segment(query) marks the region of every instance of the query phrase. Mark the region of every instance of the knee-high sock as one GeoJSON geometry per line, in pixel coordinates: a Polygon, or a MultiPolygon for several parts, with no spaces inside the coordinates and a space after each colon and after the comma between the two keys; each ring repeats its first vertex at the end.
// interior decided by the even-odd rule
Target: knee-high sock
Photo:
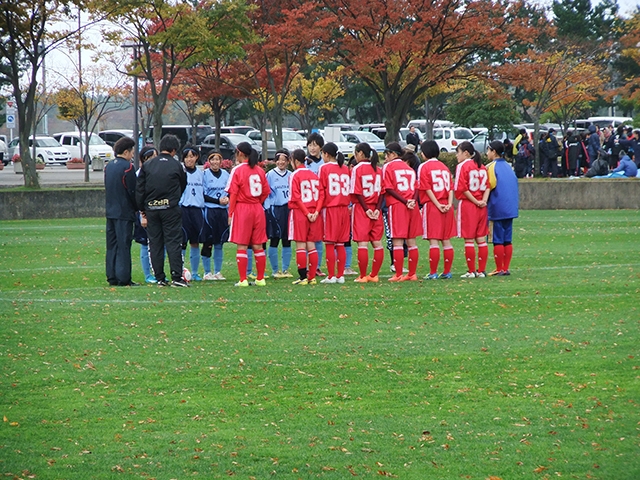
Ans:
{"type": "Polygon", "coordinates": [[[381,268],[384,261],[384,248],[382,246],[374,248],[374,256],[371,274],[372,278],[373,277],[377,276],[381,268]]]}
{"type": "Polygon", "coordinates": [[[350,243],[349,245],[345,245],[346,258],[345,263],[345,268],[351,268],[352,264],[352,257],[353,253],[352,250],[352,246],[350,243]]]}
{"type": "Polygon", "coordinates": [[[430,274],[434,274],[437,273],[439,263],[440,259],[440,249],[438,245],[431,245],[429,251],[429,260],[430,274]]]}
{"type": "Polygon", "coordinates": [[[308,251],[308,257],[309,267],[307,275],[307,279],[311,280],[315,278],[318,267],[319,258],[318,253],[315,249],[308,251]]]}
{"type": "Polygon", "coordinates": [[[220,273],[221,271],[222,266],[223,262],[223,244],[218,244],[213,246],[214,248],[213,254],[214,264],[214,273],[220,273]]]}
{"type": "Polygon", "coordinates": [[[417,270],[419,258],[419,251],[417,246],[412,246],[408,248],[408,268],[409,270],[408,275],[415,275],[417,270]]]}
{"type": "Polygon", "coordinates": [[[493,253],[497,271],[501,271],[504,270],[504,245],[500,244],[494,244],[493,251],[493,253]]]}
{"type": "Polygon", "coordinates": [[[247,269],[246,274],[247,276],[252,273],[253,261],[253,253],[254,255],[253,249],[248,249],[247,252],[247,266],[246,264],[247,269]]]}
{"type": "Polygon", "coordinates": [[[256,279],[260,280],[264,279],[264,276],[266,268],[266,257],[264,249],[255,250],[254,255],[256,263],[257,274],[256,279]]]}
{"type": "Polygon", "coordinates": [[[404,258],[404,248],[401,244],[400,246],[393,246],[393,255],[395,271],[395,276],[402,276],[403,272],[404,258]]]}
{"type": "Polygon", "coordinates": [[[246,280],[247,276],[247,267],[248,259],[247,250],[238,250],[236,254],[236,260],[240,281],[246,280]]]}
{"type": "Polygon", "coordinates": [[[360,271],[360,277],[364,277],[367,275],[368,263],[368,246],[358,246],[357,254],[359,273],[360,271]]]}
{"type": "Polygon", "coordinates": [[[511,244],[505,244],[504,249],[504,263],[503,268],[505,271],[509,270],[512,257],[513,249],[513,245],[511,244]]]}
{"type": "Polygon", "coordinates": [[[327,274],[328,278],[335,277],[336,251],[336,247],[334,243],[326,242],[325,252],[326,258],[327,274]]]}
{"type": "Polygon", "coordinates": [[[444,268],[443,273],[447,274],[451,272],[451,270],[454,258],[454,250],[452,246],[446,246],[443,248],[444,264],[444,268]]]}
{"type": "Polygon", "coordinates": [[[192,275],[197,274],[198,272],[200,261],[200,251],[199,246],[191,246],[190,251],[190,259],[191,271],[192,275]]]}
{"type": "Polygon", "coordinates": [[[268,255],[271,268],[273,273],[277,272],[278,270],[278,248],[269,246],[268,249],[268,255]]]}
{"type": "Polygon", "coordinates": [[[282,250],[282,271],[288,271],[290,266],[292,251],[291,247],[284,247],[283,245],[282,250]]]}
{"type": "Polygon", "coordinates": [[[488,246],[486,242],[483,242],[478,245],[478,272],[486,272],[486,266],[488,258],[488,246]]]}
{"type": "Polygon", "coordinates": [[[475,251],[474,242],[465,243],[465,255],[468,271],[474,273],[475,271],[475,251]]]}
{"type": "Polygon", "coordinates": [[[305,249],[296,249],[296,262],[299,274],[301,279],[306,278],[307,272],[307,253],[305,249]]]}
{"type": "Polygon", "coordinates": [[[147,245],[141,245],[140,252],[140,257],[141,265],[145,278],[151,276],[151,268],[149,256],[149,250],[147,245]]]}
{"type": "Polygon", "coordinates": [[[337,266],[337,271],[336,273],[337,277],[344,277],[344,272],[346,265],[346,250],[344,244],[339,243],[335,245],[336,250],[337,266]]]}

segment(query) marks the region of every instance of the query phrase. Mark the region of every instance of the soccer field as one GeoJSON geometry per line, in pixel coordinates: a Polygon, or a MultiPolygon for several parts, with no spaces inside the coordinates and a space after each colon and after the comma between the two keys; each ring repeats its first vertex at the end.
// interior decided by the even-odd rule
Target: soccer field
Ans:
{"type": "MultiPolygon", "coordinates": [[[[225,282],[199,282],[190,288],[108,287],[104,273],[104,219],[0,222],[0,407],[4,420],[0,425],[0,475],[10,478],[72,479],[135,478],[299,478],[504,479],[542,479],[561,478],[631,480],[640,478],[640,334],[640,257],[640,211],[524,211],[514,224],[514,256],[509,277],[459,279],[466,270],[461,239],[455,241],[454,279],[396,284],[360,284],[292,286],[290,281],[267,279],[267,288],[233,288],[237,275],[233,245],[225,247],[225,282]]],[[[428,273],[428,243],[420,240],[420,275],[428,273]]],[[[134,281],[142,281],[137,245],[133,244],[134,281]]],[[[383,273],[389,275],[387,253],[383,273]]]]}

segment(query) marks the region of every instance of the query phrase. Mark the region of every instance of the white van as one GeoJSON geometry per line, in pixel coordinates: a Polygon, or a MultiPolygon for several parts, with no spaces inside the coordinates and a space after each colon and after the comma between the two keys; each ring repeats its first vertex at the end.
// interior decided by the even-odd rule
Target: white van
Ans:
{"type": "MultiPolygon", "coordinates": [[[[90,158],[99,157],[106,163],[115,157],[112,147],[105,143],[105,141],[97,135],[92,134],[89,138],[89,144],[88,153],[86,146],[82,146],[82,152],[89,155],[90,158]]],[[[64,147],[69,151],[71,158],[81,158],[81,152],[80,145],[84,143],[84,134],[81,135],[79,132],[64,132],[54,134],[53,137],[64,147]]]]}
{"type": "Polygon", "coordinates": [[[632,125],[633,119],[629,117],[618,117],[610,116],[612,117],[600,116],[588,117],[587,121],[591,124],[595,125],[601,128],[601,129],[608,126],[613,125],[614,129],[620,125],[632,125]]]}

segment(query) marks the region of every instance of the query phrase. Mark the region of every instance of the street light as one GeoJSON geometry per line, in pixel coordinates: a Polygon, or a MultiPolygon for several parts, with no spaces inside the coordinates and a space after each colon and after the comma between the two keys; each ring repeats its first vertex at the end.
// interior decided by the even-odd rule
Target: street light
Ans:
{"type": "MultiPolygon", "coordinates": [[[[134,148],[134,165],[137,170],[139,167],[139,130],[138,107],[138,90],[137,75],[133,74],[133,96],[134,110],[133,131],[133,135],[135,143],[134,148]]],[[[133,48],[134,64],[137,64],[138,58],[138,50],[142,45],[138,43],[133,44],[124,44],[120,46],[123,48],[133,48]]]]}

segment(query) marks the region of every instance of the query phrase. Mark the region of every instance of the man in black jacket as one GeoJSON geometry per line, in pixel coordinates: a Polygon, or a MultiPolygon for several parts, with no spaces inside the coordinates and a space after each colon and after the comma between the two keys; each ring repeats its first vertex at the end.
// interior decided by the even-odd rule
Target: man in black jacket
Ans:
{"type": "Polygon", "coordinates": [[[417,132],[416,131],[415,126],[412,125],[410,128],[410,132],[408,133],[406,137],[406,141],[407,145],[414,145],[414,151],[418,153],[418,148],[420,144],[420,138],[417,132]]]}
{"type": "Polygon", "coordinates": [[[151,264],[159,286],[167,286],[168,282],[164,270],[164,254],[165,248],[169,259],[172,286],[185,287],[189,285],[182,279],[183,263],[181,245],[183,240],[182,225],[182,215],[179,205],[179,201],[186,186],[186,174],[181,163],[174,158],[180,144],[177,137],[169,134],[162,138],[159,145],[160,154],[144,163],[141,167],[136,186],[136,200],[141,211],[143,226],[146,219],[148,236],[151,264]]]}
{"type": "Polygon", "coordinates": [[[135,200],[136,177],[134,167],[131,161],[134,154],[134,139],[127,137],[123,137],[116,142],[114,146],[115,159],[106,165],[104,175],[106,206],[106,274],[108,283],[113,286],[121,286],[136,285],[131,279],[132,262],[131,257],[131,245],[133,237],[133,227],[137,210],[135,200]]]}

